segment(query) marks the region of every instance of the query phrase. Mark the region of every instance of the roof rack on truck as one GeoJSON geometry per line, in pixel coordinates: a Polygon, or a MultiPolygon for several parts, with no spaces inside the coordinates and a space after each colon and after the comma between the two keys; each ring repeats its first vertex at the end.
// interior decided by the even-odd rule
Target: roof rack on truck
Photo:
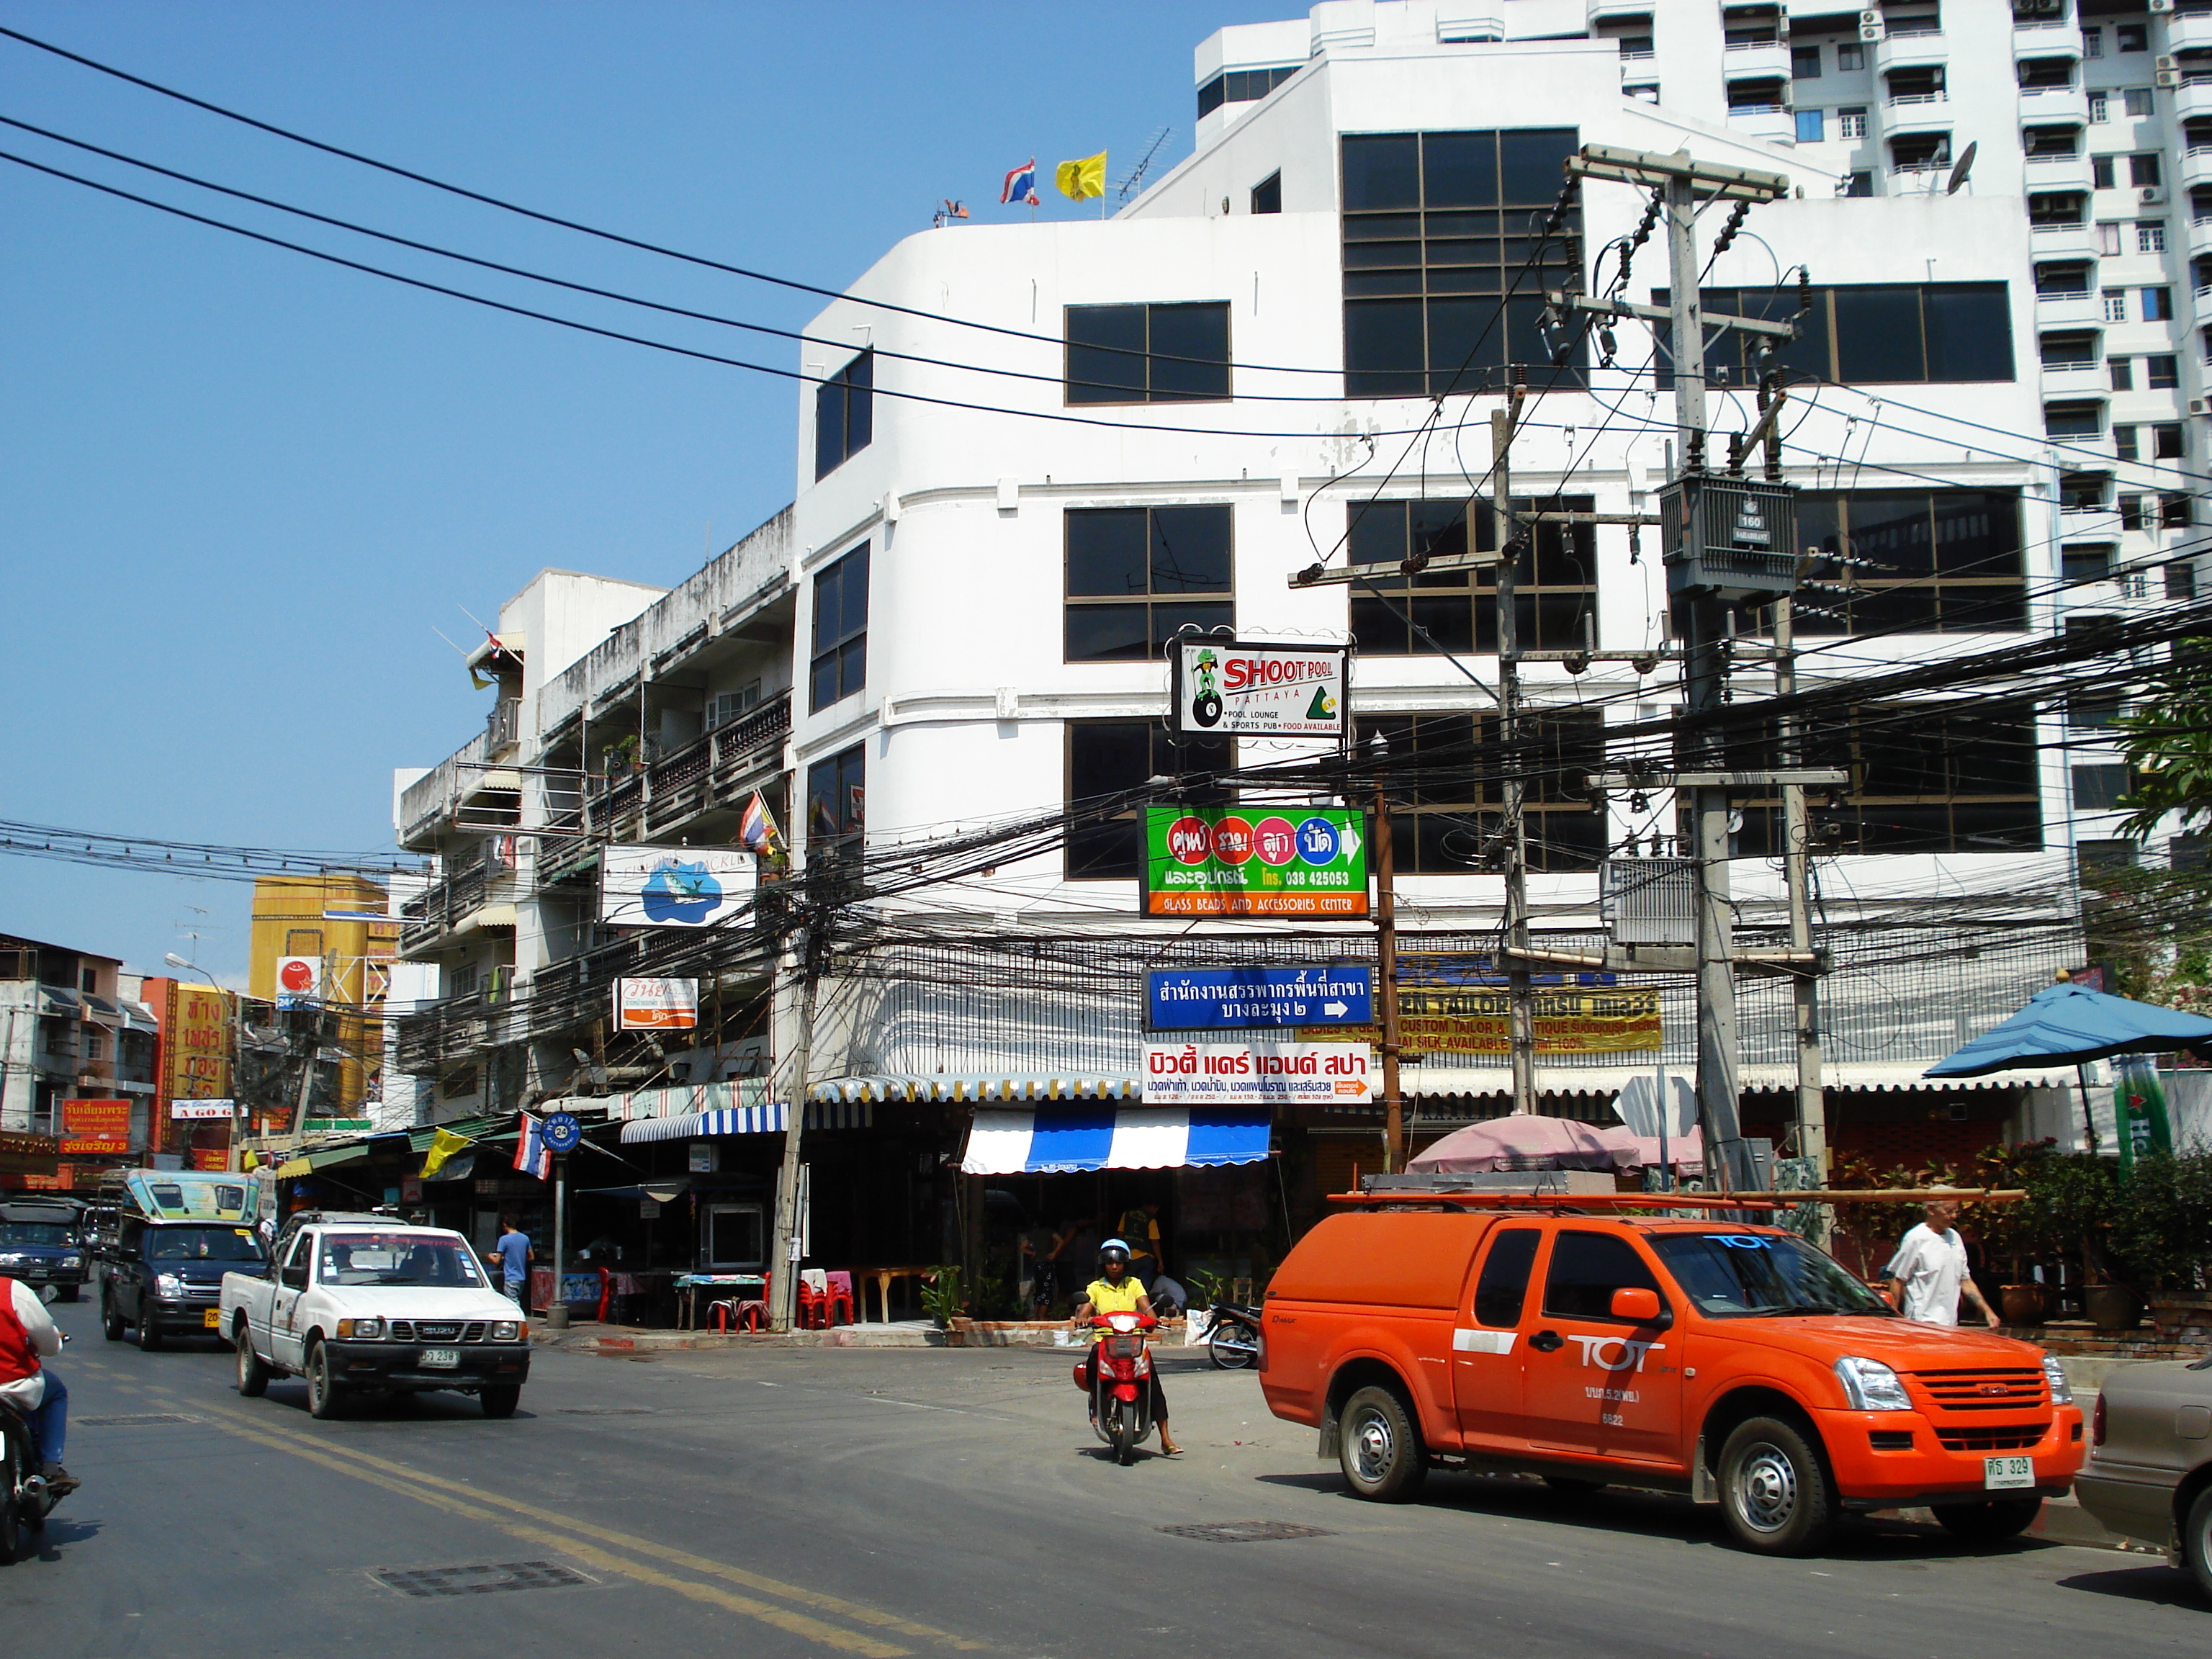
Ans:
{"type": "Polygon", "coordinates": [[[111,1170],[102,1178],[100,1202],[116,1205],[124,1215],[137,1215],[153,1221],[214,1221],[252,1224],[256,1218],[260,1178],[258,1175],[231,1171],[171,1170],[151,1169],[111,1170]]]}

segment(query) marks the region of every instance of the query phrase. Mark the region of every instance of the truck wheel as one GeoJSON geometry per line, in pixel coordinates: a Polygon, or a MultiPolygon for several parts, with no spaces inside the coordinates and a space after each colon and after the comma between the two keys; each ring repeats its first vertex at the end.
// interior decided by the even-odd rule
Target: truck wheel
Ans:
{"type": "Polygon", "coordinates": [[[164,1339],[142,1306],[137,1324],[137,1345],[144,1352],[158,1352],[163,1347],[164,1339]]]}
{"type": "Polygon", "coordinates": [[[481,1390],[479,1397],[483,1414],[491,1419],[507,1419],[513,1416],[518,1406],[521,1390],[520,1385],[501,1385],[486,1387],[481,1390]]]}
{"type": "Polygon", "coordinates": [[[306,1373],[310,1414],[315,1419],[326,1420],[340,1415],[343,1389],[331,1376],[325,1345],[319,1341],[310,1350],[307,1357],[306,1373]]]}
{"type": "Polygon", "coordinates": [[[2032,1525],[2042,1508],[2042,1499],[2037,1496],[1931,1506],[1936,1519],[1951,1534],[1966,1542],[1981,1544],[1996,1543],[2015,1537],[2032,1525]]]}
{"type": "Polygon", "coordinates": [[[2194,1578],[2201,1594],[2212,1599],[2212,1486],[2197,1493],[2180,1530],[2180,1559],[2194,1578]]]}
{"type": "Polygon", "coordinates": [[[114,1305],[112,1296],[103,1295],[101,1302],[101,1328],[104,1339],[110,1342],[120,1341],[125,1333],[125,1322],[114,1305]]]}
{"type": "Polygon", "coordinates": [[[264,1395],[271,1374],[253,1349],[248,1328],[241,1322],[235,1336],[237,1392],[242,1396],[252,1398],[264,1395]]]}
{"type": "Polygon", "coordinates": [[[1354,1495],[1376,1502],[1406,1502],[1418,1494],[1426,1474],[1425,1455],[1413,1417],[1399,1394],[1387,1388],[1371,1386],[1357,1390],[1346,1403],[1340,1416],[1340,1463],[1354,1495]]]}
{"type": "Polygon", "coordinates": [[[1727,1438],[1720,1456],[1717,1483],[1724,1516],[1736,1543],[1748,1550],[1773,1555],[1800,1555],[1813,1551],[1824,1540],[1834,1524],[1838,1504],[1823,1460],[1803,1431],[1778,1418],[1756,1417],[1741,1423],[1727,1438]]]}

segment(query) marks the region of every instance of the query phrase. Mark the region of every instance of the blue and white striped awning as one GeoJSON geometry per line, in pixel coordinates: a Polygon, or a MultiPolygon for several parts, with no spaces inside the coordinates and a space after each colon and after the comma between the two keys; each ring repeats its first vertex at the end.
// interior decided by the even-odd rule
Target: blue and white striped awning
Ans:
{"type": "Polygon", "coordinates": [[[1087,1109],[979,1110],[975,1114],[961,1167],[969,1174],[1061,1173],[1108,1169],[1152,1169],[1216,1166],[1261,1162],[1269,1155],[1270,1112],[1267,1107],[1174,1108],[1128,1105],[1087,1109]]]}
{"type": "MultiPolygon", "coordinates": [[[[775,1102],[757,1105],[629,1121],[624,1123],[620,1140],[625,1144],[751,1133],[783,1133],[788,1127],[789,1111],[787,1103],[775,1102]]],[[[808,1105],[805,1123],[807,1131],[872,1127],[873,1109],[866,1103],[819,1103],[808,1105]]]]}
{"type": "Polygon", "coordinates": [[[914,1103],[1114,1100],[1141,1098],[1141,1080],[1133,1077],[1107,1077],[1072,1073],[1046,1074],[943,1075],[871,1074],[823,1080],[811,1085],[808,1092],[811,1100],[872,1101],[914,1103]]]}

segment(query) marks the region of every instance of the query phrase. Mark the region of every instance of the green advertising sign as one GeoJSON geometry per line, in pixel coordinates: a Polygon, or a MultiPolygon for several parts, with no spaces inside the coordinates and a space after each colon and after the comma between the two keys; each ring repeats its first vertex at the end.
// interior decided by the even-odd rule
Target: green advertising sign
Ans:
{"type": "Polygon", "coordinates": [[[1142,895],[1143,914],[1161,916],[1260,915],[1358,919],[1369,914],[1364,814],[1340,809],[1187,808],[1152,806],[1146,812],[1146,851],[1142,895]]]}
{"type": "Polygon", "coordinates": [[[2167,1108],[2153,1060],[2142,1054],[2129,1054],[2119,1057],[2116,1066],[2115,1107],[2119,1169],[2123,1176],[2131,1172],[2136,1160],[2148,1155],[2170,1155],[2173,1149],[2167,1108]]]}

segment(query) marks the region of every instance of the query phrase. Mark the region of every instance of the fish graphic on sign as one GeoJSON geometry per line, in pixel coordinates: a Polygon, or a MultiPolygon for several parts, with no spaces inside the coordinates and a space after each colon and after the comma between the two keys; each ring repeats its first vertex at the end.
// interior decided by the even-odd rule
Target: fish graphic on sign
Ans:
{"type": "Polygon", "coordinates": [[[672,859],[658,862],[643,884],[641,895],[641,905],[647,918],[656,922],[695,923],[705,921],[721,902],[724,890],[704,862],[685,862],[672,859]]]}

